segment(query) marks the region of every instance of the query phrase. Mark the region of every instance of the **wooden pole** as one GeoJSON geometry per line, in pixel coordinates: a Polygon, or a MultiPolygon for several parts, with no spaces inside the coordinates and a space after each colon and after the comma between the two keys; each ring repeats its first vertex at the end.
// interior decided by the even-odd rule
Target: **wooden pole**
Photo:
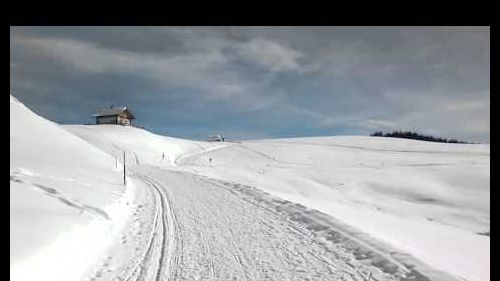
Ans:
{"type": "Polygon", "coordinates": [[[123,182],[125,187],[126,183],[126,162],[125,164],[126,158],[125,158],[126,156],[125,151],[123,151],[123,182]]]}

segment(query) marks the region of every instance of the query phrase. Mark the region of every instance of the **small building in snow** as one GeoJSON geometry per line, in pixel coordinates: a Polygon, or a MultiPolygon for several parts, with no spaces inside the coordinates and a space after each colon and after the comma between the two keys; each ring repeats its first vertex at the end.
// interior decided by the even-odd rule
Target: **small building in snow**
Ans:
{"type": "Polygon", "coordinates": [[[223,141],[225,140],[223,135],[221,134],[217,134],[219,135],[210,135],[207,140],[208,141],[223,141]]]}
{"type": "Polygon", "coordinates": [[[96,124],[106,124],[127,125],[132,125],[132,119],[136,119],[135,118],[128,108],[124,107],[118,108],[113,108],[102,110],[97,113],[91,116],[96,118],[96,124]]]}

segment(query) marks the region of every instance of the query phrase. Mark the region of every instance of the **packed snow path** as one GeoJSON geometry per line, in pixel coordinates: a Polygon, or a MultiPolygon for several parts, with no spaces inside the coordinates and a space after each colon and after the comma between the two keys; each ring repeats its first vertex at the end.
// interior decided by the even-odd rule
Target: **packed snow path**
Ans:
{"type": "MultiPolygon", "coordinates": [[[[138,248],[134,258],[109,275],[110,280],[402,280],[429,280],[418,273],[362,249],[349,247],[341,238],[341,234],[315,223],[304,212],[305,208],[298,205],[272,197],[254,188],[183,172],[170,171],[150,166],[139,166],[134,168],[131,178],[141,182],[144,188],[150,192],[153,204],[149,223],[136,224],[137,231],[142,231],[142,236],[136,236],[136,243],[143,246],[138,248]],[[315,233],[327,231],[329,239],[323,239],[315,233]]],[[[105,277],[101,274],[93,277],[105,277]]]]}

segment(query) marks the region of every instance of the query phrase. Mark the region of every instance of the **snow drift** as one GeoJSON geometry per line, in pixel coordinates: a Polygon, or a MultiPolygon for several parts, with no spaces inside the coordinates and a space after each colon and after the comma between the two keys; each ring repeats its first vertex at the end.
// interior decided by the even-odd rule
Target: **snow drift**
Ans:
{"type": "Polygon", "coordinates": [[[134,196],[132,187],[127,190],[123,187],[120,171],[115,170],[115,159],[90,144],[67,132],[58,125],[35,114],[11,96],[10,102],[10,252],[11,280],[77,280],[99,255],[106,242],[119,227],[120,219],[127,216],[127,210],[123,207],[127,198],[134,196]]]}

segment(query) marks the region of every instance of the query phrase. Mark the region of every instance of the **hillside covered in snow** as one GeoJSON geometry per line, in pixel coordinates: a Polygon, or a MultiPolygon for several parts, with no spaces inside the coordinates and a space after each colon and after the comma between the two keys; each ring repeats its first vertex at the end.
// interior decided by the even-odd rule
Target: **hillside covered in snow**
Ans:
{"type": "Polygon", "coordinates": [[[10,101],[10,226],[11,280],[73,280],[69,277],[81,275],[92,263],[106,243],[106,237],[116,229],[121,217],[128,216],[126,208],[122,208],[123,200],[129,196],[123,186],[120,171],[115,169],[115,159],[53,123],[35,114],[11,96],[10,101]]]}
{"type": "Polygon", "coordinates": [[[401,250],[408,253],[437,268],[469,280],[489,280],[490,240],[490,146],[482,144],[445,144],[401,139],[352,136],[281,139],[242,142],[217,150],[184,158],[178,165],[193,172],[216,178],[224,179],[259,187],[281,198],[302,204],[330,215],[401,250]]]}
{"type": "Polygon", "coordinates": [[[157,135],[135,127],[108,125],[57,125],[35,114],[11,96],[10,107],[11,280],[121,280],[194,280],[200,278],[217,280],[273,278],[277,280],[328,280],[332,278],[350,280],[490,280],[490,146],[483,144],[448,144],[399,139],[354,136],[278,139],[236,142],[214,142],[192,141],[157,135]],[[128,170],[127,187],[123,186],[121,164],[124,151],[128,170]]]}

